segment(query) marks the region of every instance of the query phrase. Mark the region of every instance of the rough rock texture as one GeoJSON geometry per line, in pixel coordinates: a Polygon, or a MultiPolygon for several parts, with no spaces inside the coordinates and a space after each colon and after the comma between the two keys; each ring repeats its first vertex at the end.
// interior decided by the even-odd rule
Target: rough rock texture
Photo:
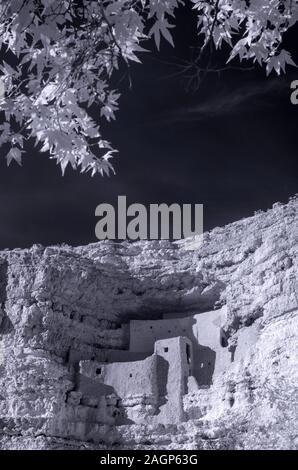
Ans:
{"type": "MultiPolygon", "coordinates": [[[[187,241],[175,244],[166,241],[127,243],[120,244],[105,242],[74,248],[68,246],[48,247],[34,246],[30,249],[0,252],[0,449],[99,449],[103,448],[190,449],[293,449],[298,447],[297,419],[298,415],[297,389],[298,289],[297,279],[298,257],[298,199],[294,198],[286,205],[276,204],[273,209],[204,234],[203,246],[189,251],[187,241]],[[189,384],[189,392],[184,397],[184,407],[188,420],[179,424],[168,425],[144,423],[115,426],[115,416],[122,411],[116,398],[99,396],[98,400],[86,399],[81,389],[78,361],[102,361],[109,355],[129,347],[129,321],[133,319],[160,319],[165,313],[196,314],[220,309],[223,337],[222,348],[230,353],[230,361],[215,374],[210,386],[197,389],[189,384]]],[[[132,397],[131,406],[140,406],[132,397]]]]}

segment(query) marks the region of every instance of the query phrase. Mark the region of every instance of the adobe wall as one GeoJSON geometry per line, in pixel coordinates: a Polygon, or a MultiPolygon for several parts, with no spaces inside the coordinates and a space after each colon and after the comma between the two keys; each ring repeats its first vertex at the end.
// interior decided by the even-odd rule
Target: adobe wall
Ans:
{"type": "Polygon", "coordinates": [[[106,349],[106,350],[101,351],[101,362],[105,362],[109,363],[116,362],[132,362],[144,360],[149,355],[145,352],[132,352],[125,350],[110,350],[106,349]]]}
{"type": "Polygon", "coordinates": [[[176,318],[178,319],[146,320],[134,320],[130,321],[130,339],[129,350],[132,352],[141,352],[153,354],[155,342],[162,339],[171,338],[175,338],[179,336],[188,336],[191,327],[192,319],[190,318],[176,318]]]}
{"type": "Polygon", "coordinates": [[[141,361],[123,362],[117,362],[109,364],[95,361],[80,361],[80,389],[85,395],[97,390],[99,394],[111,395],[116,397],[118,411],[117,424],[129,424],[142,422],[156,413],[158,400],[157,371],[157,356],[153,355],[141,361]]]}
{"type": "Polygon", "coordinates": [[[141,395],[156,395],[157,386],[156,356],[152,356],[142,361],[129,362],[125,363],[115,363],[104,365],[102,376],[104,383],[113,387],[118,395],[122,397],[141,395]]]}
{"type": "Polygon", "coordinates": [[[199,385],[211,385],[214,376],[230,364],[231,360],[231,354],[226,347],[221,346],[221,324],[223,324],[225,319],[225,308],[217,310],[188,316],[177,317],[178,314],[165,314],[163,320],[144,321],[146,320],[133,320],[130,324],[130,352],[143,352],[152,353],[155,342],[164,339],[185,336],[191,340],[193,347],[194,360],[193,373],[199,385]]]}
{"type": "Polygon", "coordinates": [[[80,349],[71,348],[69,355],[69,361],[71,364],[75,364],[83,360],[91,360],[100,363],[124,362],[139,361],[145,359],[150,354],[142,352],[131,352],[125,349],[99,349],[91,348],[82,352],[80,349]]]}
{"type": "Polygon", "coordinates": [[[178,337],[157,341],[155,345],[155,353],[158,357],[158,390],[160,399],[159,406],[159,412],[155,418],[155,422],[167,424],[172,423],[179,423],[185,419],[185,415],[183,409],[183,396],[187,391],[187,383],[188,377],[191,373],[192,363],[193,359],[191,342],[186,337],[178,337]],[[190,353],[189,361],[185,346],[188,345],[190,353]]]}
{"type": "Polygon", "coordinates": [[[105,384],[106,385],[112,387],[119,397],[122,397],[138,395],[151,395],[156,393],[156,358],[152,356],[141,361],[114,363],[108,364],[95,361],[80,361],[80,373],[85,376],[105,384]]]}

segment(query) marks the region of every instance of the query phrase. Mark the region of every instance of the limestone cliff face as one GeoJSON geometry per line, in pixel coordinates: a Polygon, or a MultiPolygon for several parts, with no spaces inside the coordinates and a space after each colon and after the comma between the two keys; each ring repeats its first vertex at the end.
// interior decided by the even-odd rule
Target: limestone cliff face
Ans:
{"type": "MultiPolygon", "coordinates": [[[[65,246],[44,248],[35,245],[31,249],[0,252],[0,447],[4,449],[29,448],[179,448],[183,449],[264,448],[294,448],[298,446],[297,426],[298,292],[297,276],[298,260],[298,200],[294,198],[286,205],[276,204],[272,210],[206,233],[201,247],[190,250],[188,241],[178,244],[163,241],[114,244],[103,242],[75,248],[65,246]],[[186,420],[180,424],[166,425],[147,422],[145,412],[142,424],[127,423],[117,427],[117,420],[123,411],[117,397],[102,395],[95,390],[93,397],[83,395],[88,378],[83,379],[78,365],[87,361],[104,362],[114,355],[126,354],[129,346],[129,321],[140,319],[159,319],[166,314],[187,315],[218,311],[222,336],[222,348],[225,359],[221,364],[220,352],[216,352],[215,371],[208,386],[196,388],[189,382],[188,393],[183,397],[186,420]]],[[[132,396],[128,406],[150,408],[153,404],[132,396]]]]}

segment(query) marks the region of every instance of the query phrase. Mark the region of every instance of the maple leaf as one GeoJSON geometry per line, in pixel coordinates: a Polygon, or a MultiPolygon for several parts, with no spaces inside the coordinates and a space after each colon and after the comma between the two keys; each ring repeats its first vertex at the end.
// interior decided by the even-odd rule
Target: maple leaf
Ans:
{"type": "Polygon", "coordinates": [[[22,165],[22,150],[17,147],[12,147],[14,148],[11,148],[6,156],[7,164],[8,167],[14,159],[21,167],[22,165]]]}

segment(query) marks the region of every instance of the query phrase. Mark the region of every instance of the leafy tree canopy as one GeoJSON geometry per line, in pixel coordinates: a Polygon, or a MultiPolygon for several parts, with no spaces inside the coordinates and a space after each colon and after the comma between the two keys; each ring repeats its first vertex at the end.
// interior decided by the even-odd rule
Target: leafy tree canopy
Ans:
{"type": "Polygon", "coordinates": [[[178,7],[183,8],[186,2],[190,2],[197,17],[198,53],[194,64],[199,64],[203,54],[221,48],[225,43],[230,51],[226,61],[250,61],[265,67],[268,75],[274,70],[278,75],[285,70],[286,64],[295,65],[289,52],[282,48],[283,34],[296,23],[298,18],[298,0],[92,0],[2,0],[0,6],[0,40],[2,61],[0,67],[1,78],[5,91],[0,97],[0,106],[5,115],[4,123],[0,125],[0,146],[11,146],[6,156],[8,164],[13,160],[21,164],[25,139],[31,139],[60,164],[63,172],[68,164],[85,172],[108,174],[113,169],[110,160],[115,150],[102,136],[100,126],[101,119],[112,120],[118,108],[119,92],[112,87],[112,74],[123,67],[127,69],[132,61],[139,62],[145,41],[152,37],[158,49],[163,38],[174,46],[171,32],[175,24],[175,14],[178,7]],[[96,105],[100,118],[95,120],[90,116],[90,109],[96,105]]]}

